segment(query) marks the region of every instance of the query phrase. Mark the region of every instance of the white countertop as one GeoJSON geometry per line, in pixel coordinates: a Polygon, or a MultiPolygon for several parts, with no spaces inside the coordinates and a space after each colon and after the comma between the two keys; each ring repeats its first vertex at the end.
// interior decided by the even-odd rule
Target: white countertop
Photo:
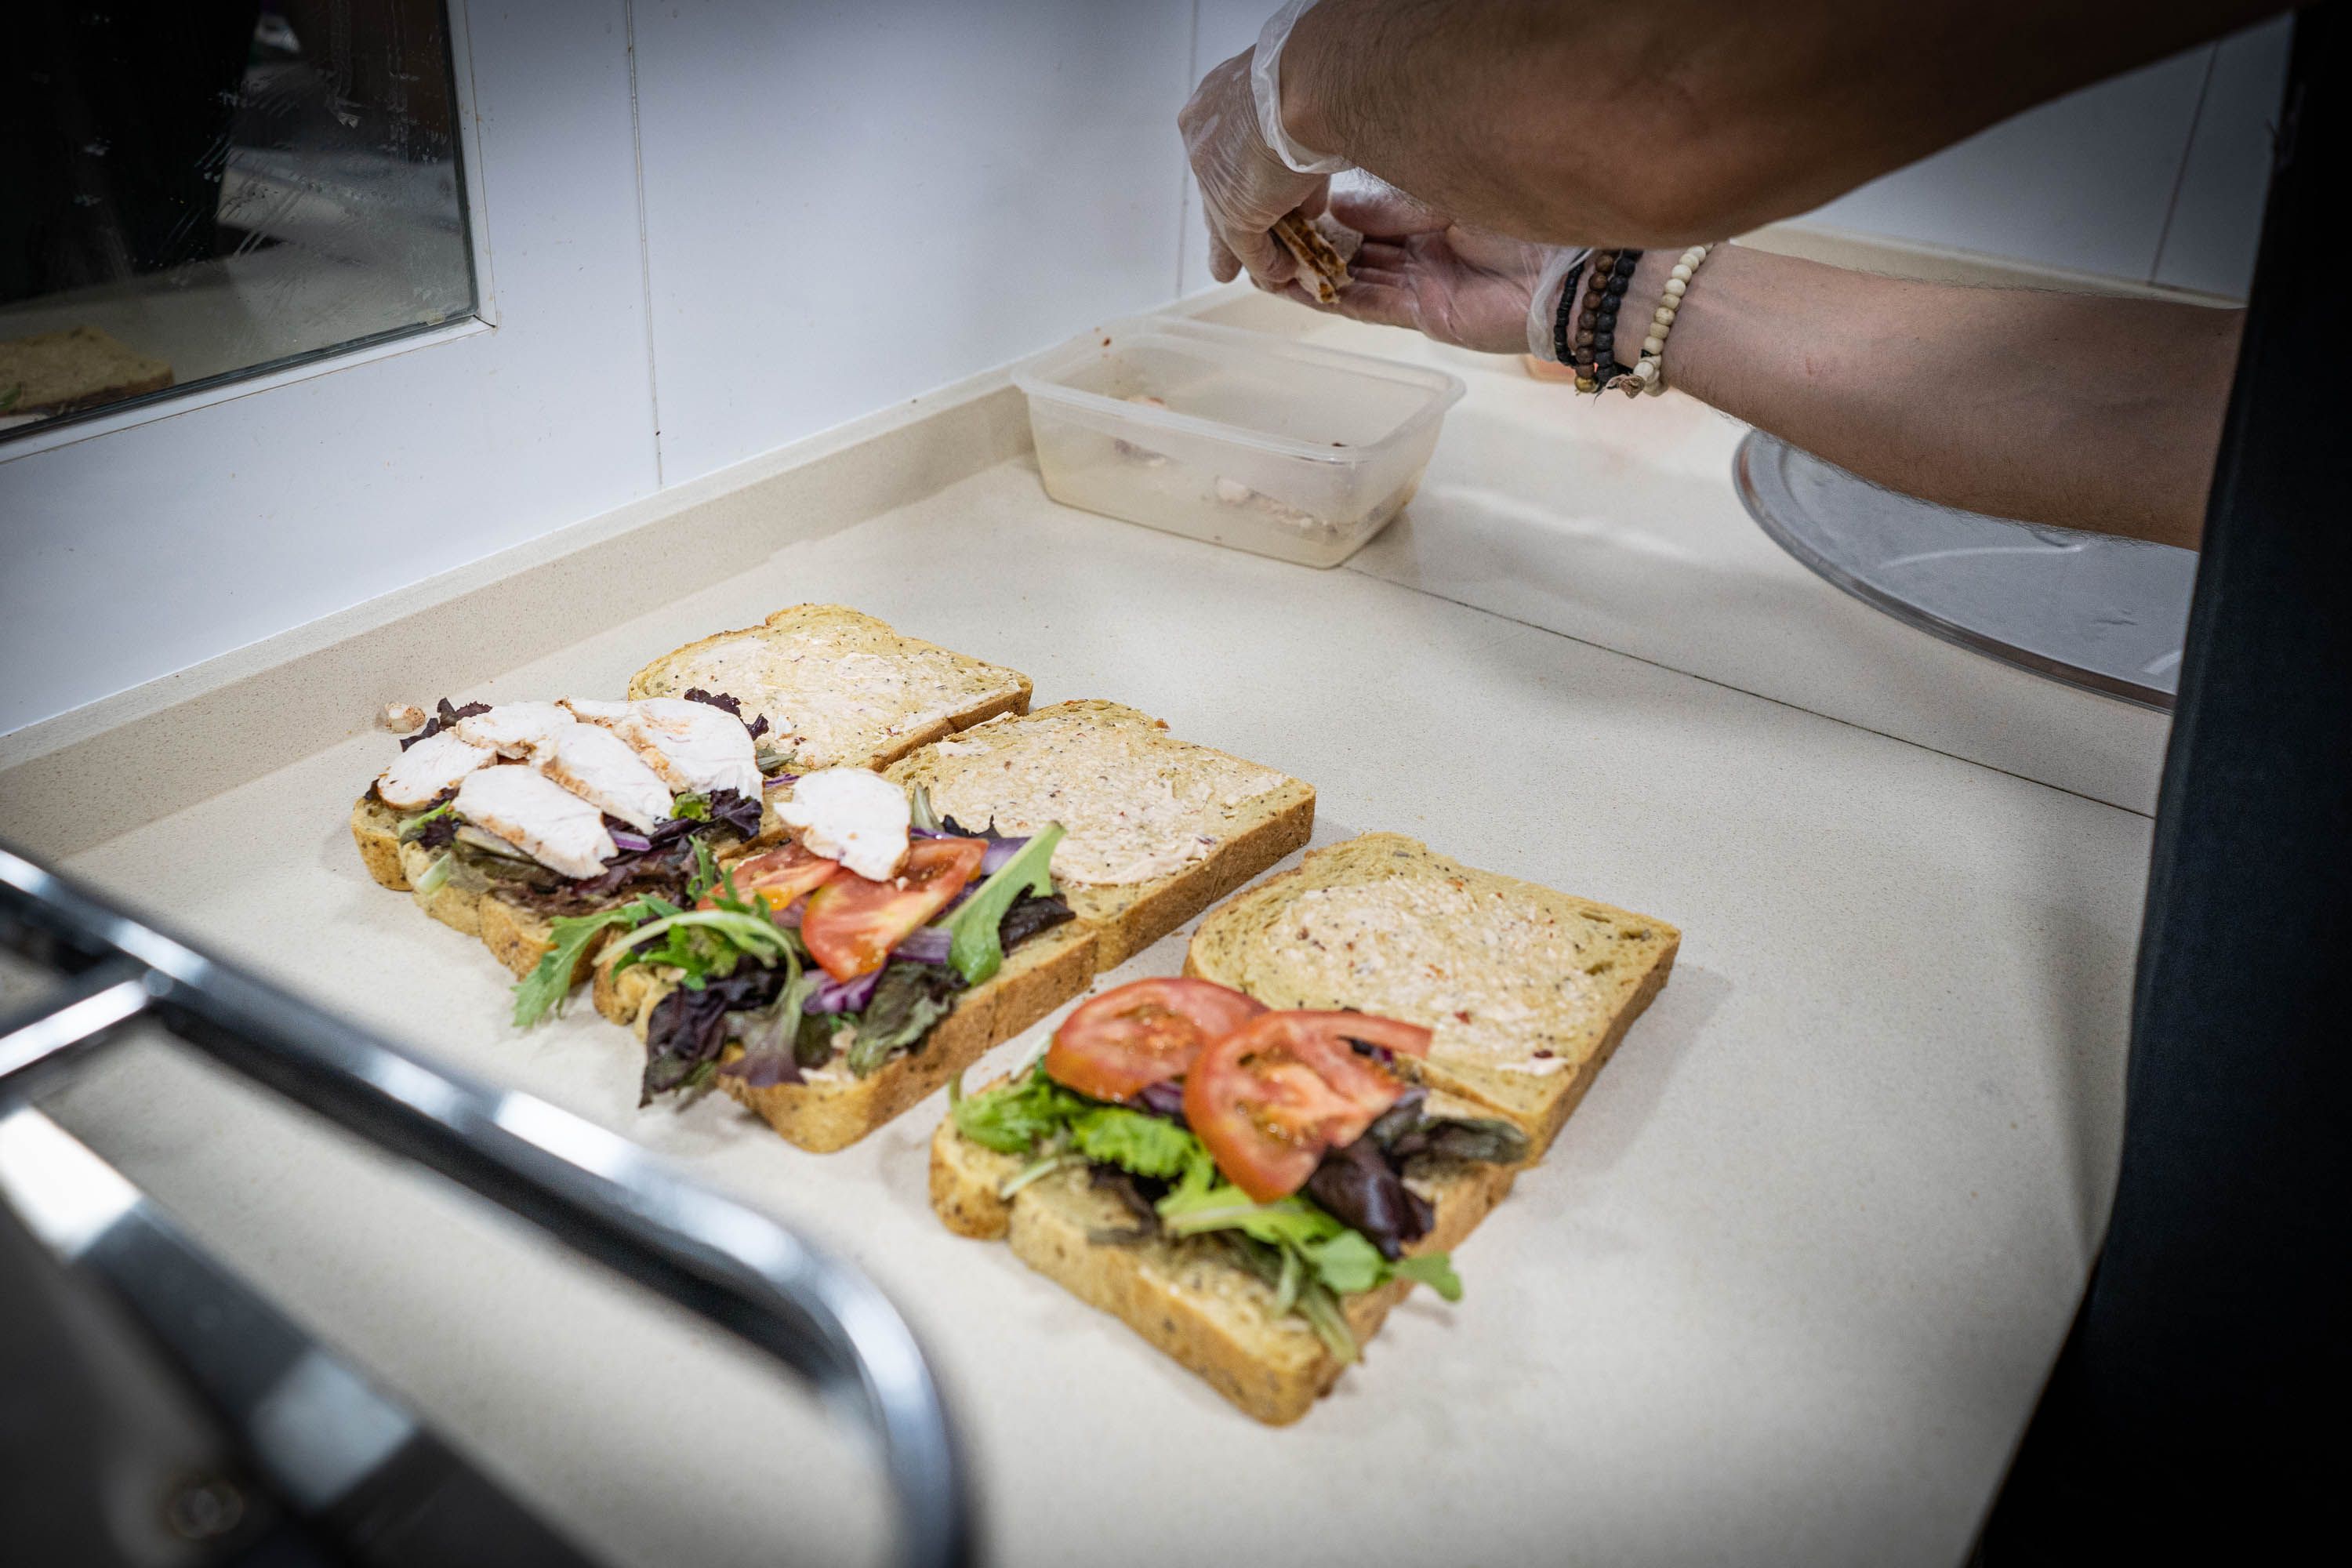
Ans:
{"type": "MultiPolygon", "coordinates": [[[[1685,933],[1676,972],[1540,1166],[1455,1257],[1468,1293],[1454,1308],[1417,1296],[1303,1424],[1272,1431],[996,1247],[952,1237],[929,1215],[923,1181],[936,1100],[841,1155],[803,1153],[721,1100],[636,1110],[635,1046],[585,1007],[524,1038],[504,1027],[505,979],[475,945],[372,885],[350,847],[342,815],[392,742],[356,738],[75,857],[71,869],[429,1054],[586,1114],[805,1229],[872,1271],[926,1337],[977,1456],[989,1536],[1003,1563],[1955,1563],[1963,1552],[2072,1313],[2112,1185],[2128,990],[2149,822],[2117,805],[2148,760],[2145,715],[1994,667],[1854,606],[1733,524],[1728,426],[1673,398],[1594,411],[1590,437],[1533,425],[1557,391],[1482,370],[1409,519],[1345,570],[1317,574],[1054,508],[1019,458],[871,520],[740,563],[727,579],[456,697],[614,690],[650,653],[802,599],[838,600],[1034,677],[1038,700],[1110,696],[1318,786],[1318,844],[1378,827],[1413,833],[1459,858],[1672,920],[1685,933]]],[[[619,1563],[831,1561],[873,1523],[850,1457],[740,1352],[657,1321],[624,1291],[159,1047],[120,1054],[51,1100],[55,1115],[522,1491],[619,1563]]],[[[1174,970],[1181,934],[1110,977],[1174,970]]]]}

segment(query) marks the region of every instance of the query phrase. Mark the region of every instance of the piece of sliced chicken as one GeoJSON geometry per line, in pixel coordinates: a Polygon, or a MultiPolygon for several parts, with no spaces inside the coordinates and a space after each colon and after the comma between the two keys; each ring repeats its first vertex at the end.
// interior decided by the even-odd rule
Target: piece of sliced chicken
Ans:
{"type": "Polygon", "coordinates": [[[550,780],[641,832],[649,833],[672,816],[672,794],[660,777],[621,736],[595,725],[574,723],[555,731],[551,742],[539,750],[531,761],[550,780]]]}
{"type": "Polygon", "coordinates": [[[910,807],[905,790],[869,770],[845,767],[823,770],[802,776],[793,787],[793,798],[776,805],[777,817],[798,832],[802,844],[811,854],[838,861],[855,874],[878,882],[896,877],[909,849],[910,807]]]}
{"type": "Polygon", "coordinates": [[[599,723],[609,727],[630,716],[633,705],[629,701],[563,698],[558,701],[582,721],[599,723]]]}
{"type": "Polygon", "coordinates": [[[499,765],[468,773],[459,786],[455,807],[459,817],[504,840],[551,868],[574,879],[596,876],[617,850],[597,807],[526,765],[499,765]]]}
{"type": "Polygon", "coordinates": [[[495,705],[486,712],[459,720],[455,731],[475,744],[488,747],[509,759],[531,760],[563,731],[576,724],[572,713],[555,702],[527,700],[495,705]]]}
{"type": "Polygon", "coordinates": [[[709,794],[732,790],[755,801],[761,798],[762,783],[751,734],[742,721],[712,704],[674,698],[650,698],[632,703],[633,713],[615,729],[641,751],[675,790],[709,794]]]}
{"type": "Polygon", "coordinates": [[[470,743],[453,731],[443,730],[402,751],[397,760],[378,777],[377,795],[392,808],[406,810],[420,809],[469,773],[497,760],[494,751],[470,743]]]}

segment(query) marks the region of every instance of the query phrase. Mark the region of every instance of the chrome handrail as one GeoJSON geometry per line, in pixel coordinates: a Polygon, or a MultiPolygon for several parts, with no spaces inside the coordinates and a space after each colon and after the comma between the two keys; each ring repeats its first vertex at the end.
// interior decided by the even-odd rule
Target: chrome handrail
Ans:
{"type": "Polygon", "coordinates": [[[76,976],[59,994],[0,1022],[0,1092],[11,1092],[132,1018],[148,1016],[211,1058],[382,1148],[440,1173],[773,1357],[861,1415],[877,1440],[896,1509],[897,1560],[928,1567],[971,1563],[976,1556],[969,1480],[949,1415],[921,1349],[904,1320],[869,1279],[762,1215],[693,1184],[627,1142],[535,1097],[493,1088],[409,1055],[349,1022],[137,919],[4,845],[0,845],[0,943],[34,952],[76,976]]]}

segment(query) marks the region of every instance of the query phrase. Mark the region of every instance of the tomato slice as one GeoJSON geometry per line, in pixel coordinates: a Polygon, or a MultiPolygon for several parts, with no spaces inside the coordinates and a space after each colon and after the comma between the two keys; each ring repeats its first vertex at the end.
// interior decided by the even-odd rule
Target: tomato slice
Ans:
{"type": "Polygon", "coordinates": [[[1286,1015],[1305,1026],[1317,1028],[1344,1041],[1354,1040],[1385,1048],[1396,1054],[1420,1058],[1427,1057],[1433,1037],[1431,1029],[1402,1021],[1349,1010],[1292,1010],[1286,1015]]]}
{"type": "Polygon", "coordinates": [[[1209,981],[1189,978],[1153,978],[1129,983],[1102,993],[1076,1008],[1056,1030],[1044,1063],[1050,1077],[1077,1091],[1104,1100],[1126,1100],[1152,1084],[1184,1075],[1203,1046],[1266,1011],[1262,1005],[1240,992],[1209,981]]]}
{"type": "MultiPolygon", "coordinates": [[[[796,841],[738,861],[728,870],[736,889],[744,900],[765,907],[770,912],[780,912],[835,876],[840,869],[837,862],[814,855],[796,841]]],[[[712,909],[724,889],[724,882],[698,900],[697,908],[712,909]]]]}
{"type": "Polygon", "coordinates": [[[845,981],[880,970],[893,948],[941,910],[976,876],[986,851],[985,841],[970,838],[918,839],[911,847],[899,876],[891,881],[876,882],[844,869],[828,879],[810,895],[800,930],[811,956],[833,979],[845,981]]]}
{"type": "MultiPolygon", "coordinates": [[[[1185,1118],[1223,1173],[1256,1202],[1270,1202],[1298,1191],[1312,1174],[1327,1149],[1352,1142],[1403,1093],[1403,1084],[1355,1052],[1324,1014],[1269,1012],[1204,1047],[1185,1079],[1185,1118]]],[[[1361,1015],[1341,1014],[1353,1030],[1366,1021],[1361,1015]]]]}

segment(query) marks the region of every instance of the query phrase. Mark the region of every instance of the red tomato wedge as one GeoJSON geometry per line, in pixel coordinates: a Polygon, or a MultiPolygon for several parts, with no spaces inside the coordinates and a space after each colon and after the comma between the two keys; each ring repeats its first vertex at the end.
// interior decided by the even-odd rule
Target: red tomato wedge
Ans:
{"type": "MultiPolygon", "coordinates": [[[[744,900],[764,906],[771,913],[782,911],[803,896],[834,877],[840,869],[837,862],[813,855],[796,841],[740,860],[729,868],[734,886],[744,900]]],[[[723,883],[698,900],[697,908],[715,908],[715,898],[723,892],[723,883]]]]}
{"type": "Polygon", "coordinates": [[[1300,1190],[1328,1149],[1352,1142],[1403,1093],[1403,1084],[1352,1050],[1346,1039],[1366,1037],[1365,1025],[1389,1022],[1354,1014],[1269,1012],[1207,1046],[1194,1061],[1185,1081],[1184,1117],[1223,1173],[1256,1202],[1268,1203],[1300,1190]],[[1345,1037],[1331,1020],[1345,1019],[1345,1037]]]}
{"type": "Polygon", "coordinates": [[[846,981],[881,969],[889,952],[909,934],[938,914],[976,876],[986,851],[985,841],[969,838],[917,839],[898,879],[878,883],[843,869],[812,892],[801,923],[801,936],[812,957],[834,980],[846,981]]]}
{"type": "Polygon", "coordinates": [[[1056,1030],[1044,1063],[1049,1075],[1067,1087],[1102,1100],[1124,1101],[1155,1083],[1184,1075],[1204,1045],[1265,1012],[1265,1006],[1242,993],[1203,979],[1156,978],[1133,982],[1107,991],[1077,1007],[1056,1030]]]}

